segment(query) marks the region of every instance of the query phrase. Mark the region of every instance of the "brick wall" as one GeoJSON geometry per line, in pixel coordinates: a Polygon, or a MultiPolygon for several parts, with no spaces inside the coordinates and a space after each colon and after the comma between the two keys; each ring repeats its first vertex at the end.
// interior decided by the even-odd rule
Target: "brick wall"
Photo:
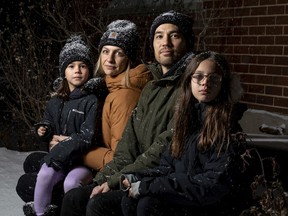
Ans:
{"type": "Polygon", "coordinates": [[[288,0],[204,0],[203,3],[200,2],[196,10],[191,11],[195,20],[194,30],[198,39],[198,49],[208,49],[218,51],[224,53],[231,63],[233,70],[240,75],[242,84],[245,91],[242,101],[248,104],[249,108],[260,109],[284,114],[288,114],[288,0]]]}

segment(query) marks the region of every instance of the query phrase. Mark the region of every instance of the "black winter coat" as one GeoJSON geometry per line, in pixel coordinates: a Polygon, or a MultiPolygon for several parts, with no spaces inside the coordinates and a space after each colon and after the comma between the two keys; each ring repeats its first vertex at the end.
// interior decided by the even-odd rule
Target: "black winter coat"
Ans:
{"type": "MultiPolygon", "coordinates": [[[[242,180],[243,163],[241,156],[245,150],[245,144],[236,141],[231,143],[230,144],[228,151],[219,153],[213,148],[210,149],[204,152],[200,152],[197,148],[198,138],[198,133],[195,133],[187,140],[184,152],[180,159],[176,159],[172,157],[168,148],[162,155],[160,165],[156,168],[135,173],[131,180],[134,182],[141,179],[139,189],[140,197],[145,196],[150,196],[159,198],[173,204],[194,207],[212,206],[221,200],[227,195],[232,193],[238,190],[242,180]]],[[[203,113],[199,112],[199,117],[201,120],[203,113]]],[[[235,128],[239,125],[235,124],[235,128]]]]}
{"type": "Polygon", "coordinates": [[[60,135],[69,136],[70,138],[60,142],[55,146],[52,149],[44,158],[44,162],[50,167],[52,167],[56,170],[64,169],[67,170],[73,166],[81,164],[83,154],[87,153],[95,142],[95,140],[100,140],[99,136],[101,136],[101,120],[99,117],[102,111],[102,105],[94,94],[83,91],[77,88],[70,94],[68,102],[62,99],[57,97],[52,98],[48,103],[44,115],[43,120],[36,125],[36,130],[42,125],[46,126],[47,131],[44,137],[40,137],[43,141],[49,143],[53,135],[60,135]]]}

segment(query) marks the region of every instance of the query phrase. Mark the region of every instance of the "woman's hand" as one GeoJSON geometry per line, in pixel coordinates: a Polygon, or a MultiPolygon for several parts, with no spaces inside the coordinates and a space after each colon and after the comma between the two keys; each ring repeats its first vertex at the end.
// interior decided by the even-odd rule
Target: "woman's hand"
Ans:
{"type": "Polygon", "coordinates": [[[110,189],[107,182],[103,183],[103,184],[99,186],[99,185],[95,187],[94,188],[92,191],[91,196],[90,194],[90,198],[91,198],[96,195],[101,193],[105,193],[109,191],[110,191],[110,189]]]}

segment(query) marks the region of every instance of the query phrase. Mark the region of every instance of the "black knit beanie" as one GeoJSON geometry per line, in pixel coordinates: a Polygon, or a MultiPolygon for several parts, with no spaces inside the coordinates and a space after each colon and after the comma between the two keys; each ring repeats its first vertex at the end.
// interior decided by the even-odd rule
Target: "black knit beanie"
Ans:
{"type": "Polygon", "coordinates": [[[88,66],[90,75],[92,74],[93,70],[93,65],[88,46],[85,43],[79,35],[74,35],[69,38],[66,42],[66,43],[62,49],[59,56],[59,65],[60,77],[64,78],[65,76],[65,70],[70,63],[74,61],[83,61],[88,66]]]}
{"type": "Polygon", "coordinates": [[[188,16],[178,12],[171,10],[172,11],[165,12],[156,17],[153,22],[150,28],[150,41],[151,47],[153,47],[153,43],[155,31],[159,26],[165,23],[168,23],[176,25],[184,36],[188,44],[188,50],[192,52],[194,45],[194,34],[192,29],[193,25],[193,19],[188,16]]]}
{"type": "Polygon", "coordinates": [[[138,34],[136,24],[130,21],[126,20],[117,20],[112,22],[107,26],[107,30],[106,31],[101,38],[98,49],[100,53],[103,46],[108,45],[117,46],[121,48],[125,53],[132,61],[136,59],[136,54],[138,43],[138,34]]]}

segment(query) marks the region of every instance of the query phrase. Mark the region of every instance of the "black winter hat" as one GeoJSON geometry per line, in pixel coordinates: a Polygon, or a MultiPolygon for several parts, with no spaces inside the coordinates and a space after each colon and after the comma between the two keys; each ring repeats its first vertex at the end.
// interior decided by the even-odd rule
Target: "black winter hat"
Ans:
{"type": "Polygon", "coordinates": [[[153,43],[155,31],[159,26],[165,23],[168,23],[176,25],[184,36],[188,44],[188,47],[189,51],[192,51],[194,46],[194,34],[192,29],[193,23],[193,19],[188,16],[178,12],[171,10],[172,11],[165,12],[156,17],[153,22],[150,28],[150,41],[151,47],[153,47],[153,43]]]}
{"type": "Polygon", "coordinates": [[[107,30],[106,31],[101,38],[100,41],[98,49],[100,53],[103,46],[108,45],[117,46],[124,50],[125,53],[132,61],[136,59],[136,54],[139,36],[138,35],[136,24],[130,21],[126,20],[117,20],[112,22],[107,26],[107,30]]]}
{"type": "Polygon", "coordinates": [[[89,73],[92,74],[93,68],[93,64],[90,55],[90,51],[88,47],[79,35],[74,35],[67,39],[66,43],[62,49],[59,56],[59,65],[60,77],[64,78],[65,76],[65,70],[70,63],[74,61],[82,61],[87,64],[87,65],[89,69],[89,73]]]}

